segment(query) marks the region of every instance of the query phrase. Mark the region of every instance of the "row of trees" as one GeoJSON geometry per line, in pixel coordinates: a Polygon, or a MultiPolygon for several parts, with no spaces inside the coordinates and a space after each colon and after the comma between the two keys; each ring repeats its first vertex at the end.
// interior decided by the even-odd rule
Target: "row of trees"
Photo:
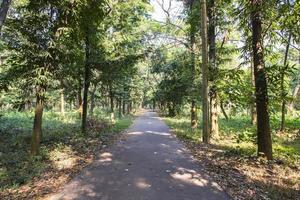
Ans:
{"type": "Polygon", "coordinates": [[[175,116],[186,103],[190,103],[191,117],[191,127],[197,128],[197,106],[201,101],[203,142],[208,143],[212,137],[218,137],[218,120],[220,110],[226,119],[236,112],[242,113],[249,109],[253,124],[257,124],[257,134],[258,154],[264,154],[268,159],[272,159],[272,143],[270,125],[270,113],[276,115],[280,113],[281,126],[279,130],[284,131],[286,113],[289,106],[289,113],[295,113],[295,104],[299,91],[299,20],[299,1],[284,1],[238,0],[223,1],[209,0],[188,0],[182,1],[185,6],[185,13],[187,17],[182,20],[181,16],[165,20],[168,28],[173,31],[164,31],[162,35],[168,34],[175,42],[183,48],[179,49],[173,48],[166,48],[165,44],[161,47],[161,51],[156,54],[157,61],[152,64],[153,72],[160,75],[162,79],[158,86],[155,98],[162,108],[168,108],[170,116],[175,116]],[[201,95],[198,87],[201,86],[201,95]],[[157,71],[159,64],[161,69],[157,71]],[[232,113],[227,114],[228,110],[232,113]]]}
{"type": "MultiPolygon", "coordinates": [[[[143,25],[147,18],[149,3],[144,0],[119,1],[115,0],[47,0],[43,1],[17,0],[12,3],[2,32],[1,51],[1,87],[6,96],[13,97],[5,102],[1,102],[2,105],[11,104],[20,110],[27,109],[33,105],[35,106],[35,112],[31,151],[32,155],[38,155],[42,134],[42,120],[45,107],[49,109],[59,101],[61,112],[64,116],[66,102],[71,107],[78,109],[82,120],[81,127],[82,134],[87,134],[87,117],[93,115],[93,111],[96,105],[101,105],[106,108],[110,107],[110,112],[114,113],[117,103],[121,114],[131,110],[136,105],[141,103],[142,93],[141,89],[135,86],[143,79],[139,76],[138,63],[146,54],[144,47],[143,25]],[[61,96],[55,99],[54,96],[61,96]]],[[[10,1],[2,1],[0,25],[3,23],[10,1]]]]}

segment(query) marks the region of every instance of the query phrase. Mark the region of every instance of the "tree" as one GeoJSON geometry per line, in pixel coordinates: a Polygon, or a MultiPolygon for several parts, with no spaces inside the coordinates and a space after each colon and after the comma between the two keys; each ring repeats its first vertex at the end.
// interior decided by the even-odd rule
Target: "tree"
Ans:
{"type": "Polygon", "coordinates": [[[216,52],[216,5],[215,0],[210,0],[208,4],[208,18],[209,22],[208,31],[209,59],[210,73],[210,78],[213,83],[213,85],[211,86],[209,94],[210,94],[210,105],[209,109],[210,113],[210,134],[214,137],[218,137],[219,133],[218,120],[218,97],[216,81],[217,73],[216,52]]]}
{"type": "Polygon", "coordinates": [[[202,124],[203,124],[202,128],[202,132],[203,142],[205,143],[209,143],[210,141],[209,119],[209,110],[208,89],[208,77],[209,73],[208,66],[208,44],[207,39],[208,41],[207,34],[207,21],[206,0],[200,0],[201,12],[201,38],[202,44],[201,48],[202,52],[202,124]]]}
{"type": "Polygon", "coordinates": [[[264,57],[262,37],[262,23],[263,1],[261,0],[250,0],[252,12],[251,10],[252,39],[253,58],[254,68],[255,83],[256,95],[257,117],[257,134],[258,154],[262,153],[269,159],[273,159],[272,150],[272,143],[270,127],[268,107],[268,93],[266,76],[264,64],[264,57]]]}

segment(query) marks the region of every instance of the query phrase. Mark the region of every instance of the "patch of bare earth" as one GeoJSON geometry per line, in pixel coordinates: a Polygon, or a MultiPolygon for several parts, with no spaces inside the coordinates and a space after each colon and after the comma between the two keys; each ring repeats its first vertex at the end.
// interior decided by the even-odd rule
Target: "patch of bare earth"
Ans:
{"type": "Polygon", "coordinates": [[[243,157],[228,155],[224,149],[216,145],[209,145],[192,143],[187,141],[184,141],[187,146],[199,162],[199,164],[204,166],[208,172],[218,183],[233,199],[240,200],[248,199],[259,200],[266,200],[270,199],[275,200],[293,200],[300,199],[300,169],[298,165],[292,165],[288,166],[278,161],[269,162],[264,159],[256,157],[243,157]]]}

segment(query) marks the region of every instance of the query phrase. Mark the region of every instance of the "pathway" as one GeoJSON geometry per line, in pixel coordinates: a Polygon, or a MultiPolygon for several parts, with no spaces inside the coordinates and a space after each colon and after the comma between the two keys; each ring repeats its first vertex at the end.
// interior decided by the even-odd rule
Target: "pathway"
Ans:
{"type": "Polygon", "coordinates": [[[205,172],[193,159],[191,155],[182,144],[171,134],[166,124],[153,112],[145,112],[142,116],[138,117],[127,133],[127,139],[119,142],[115,145],[100,154],[98,159],[91,166],[86,169],[63,188],[59,193],[52,196],[48,199],[55,200],[69,200],[74,199],[83,200],[87,199],[110,200],[230,200],[228,196],[216,183],[211,180],[205,172]]]}

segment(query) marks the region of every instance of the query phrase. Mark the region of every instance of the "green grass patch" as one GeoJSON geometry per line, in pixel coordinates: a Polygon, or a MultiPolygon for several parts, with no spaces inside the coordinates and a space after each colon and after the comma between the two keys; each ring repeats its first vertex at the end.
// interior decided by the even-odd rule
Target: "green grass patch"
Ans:
{"type": "MultiPolygon", "coordinates": [[[[249,119],[245,117],[236,117],[228,120],[224,119],[219,119],[220,138],[214,139],[213,142],[216,145],[225,150],[225,154],[235,156],[252,156],[256,155],[256,127],[251,124],[249,119]]],[[[276,159],[284,160],[287,164],[298,163],[300,160],[300,139],[296,137],[296,133],[299,129],[300,125],[298,119],[293,120],[289,119],[287,122],[287,132],[281,135],[279,134],[273,129],[272,133],[273,139],[273,148],[275,160],[276,159]]],[[[201,129],[200,125],[196,130],[191,129],[190,124],[190,119],[186,117],[180,117],[174,118],[164,117],[165,121],[168,125],[176,134],[179,138],[193,142],[201,142],[201,129]]],[[[280,122],[273,119],[271,123],[272,127],[276,127],[280,122]]]]}
{"type": "Polygon", "coordinates": [[[113,133],[114,132],[118,132],[117,133],[122,131],[130,127],[133,121],[134,117],[130,115],[128,115],[122,118],[119,118],[117,119],[115,124],[112,128],[113,133]]]}
{"type": "Polygon", "coordinates": [[[88,134],[84,137],[80,132],[80,127],[81,121],[77,112],[67,112],[63,118],[59,113],[45,111],[43,118],[43,134],[41,146],[40,155],[35,157],[30,157],[29,152],[31,140],[34,112],[11,112],[3,113],[0,118],[0,192],[6,189],[16,188],[31,181],[35,177],[40,175],[47,170],[55,167],[55,160],[54,155],[62,156],[61,160],[69,159],[73,158],[82,157],[97,149],[99,145],[107,144],[114,140],[118,133],[129,127],[133,120],[133,116],[126,116],[116,120],[115,124],[111,126],[103,126],[98,124],[107,122],[110,116],[102,112],[96,112],[93,121],[96,126],[89,130],[88,134]]]}

